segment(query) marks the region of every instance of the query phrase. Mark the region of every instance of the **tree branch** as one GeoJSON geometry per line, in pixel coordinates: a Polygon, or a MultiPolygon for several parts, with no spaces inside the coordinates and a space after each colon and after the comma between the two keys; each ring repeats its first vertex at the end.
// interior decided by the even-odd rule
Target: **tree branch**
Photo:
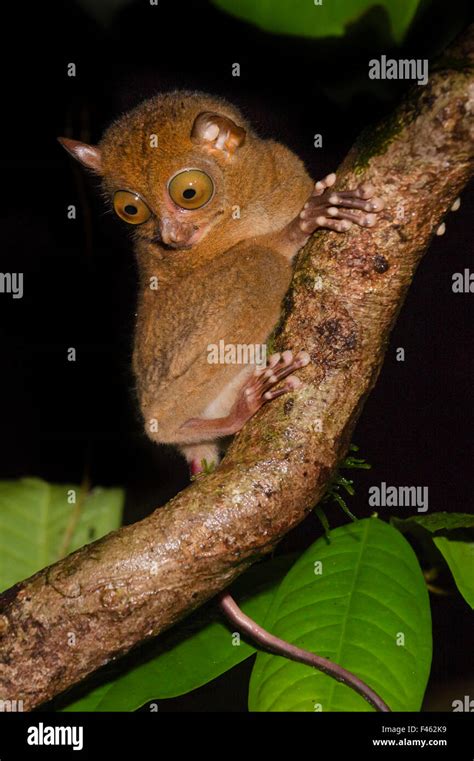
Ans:
{"type": "Polygon", "coordinates": [[[304,518],[324,493],[330,477],[346,448],[363,404],[380,371],[388,337],[418,263],[440,221],[472,174],[474,79],[467,59],[473,60],[474,36],[473,28],[450,49],[445,67],[432,74],[427,87],[418,87],[388,121],[359,139],[339,171],[338,190],[369,179],[387,205],[374,229],[353,228],[346,234],[318,232],[301,253],[277,341],[284,348],[309,350],[313,362],[300,375],[306,386],[295,394],[272,402],[257,414],[237,437],[217,472],[201,478],[147,518],[87,546],[0,595],[0,699],[22,699],[27,710],[51,698],[137,644],[162,632],[228,585],[253,562],[272,550],[281,538],[304,518]],[[71,632],[76,634],[76,646],[69,645],[71,632]]]}

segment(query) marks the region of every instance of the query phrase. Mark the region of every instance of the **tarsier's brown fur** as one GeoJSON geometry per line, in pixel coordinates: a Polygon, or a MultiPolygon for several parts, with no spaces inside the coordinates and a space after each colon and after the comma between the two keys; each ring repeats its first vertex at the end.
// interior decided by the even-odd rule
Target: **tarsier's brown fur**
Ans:
{"type": "MultiPolygon", "coordinates": [[[[196,474],[204,461],[217,461],[221,440],[237,431],[265,402],[296,389],[301,381],[292,373],[310,361],[305,351],[272,355],[266,367],[244,364],[209,363],[210,345],[254,346],[266,342],[279,317],[282,299],[290,283],[293,257],[318,226],[342,232],[352,224],[373,225],[382,204],[368,184],[342,194],[331,191],[335,174],[314,185],[300,160],[279,142],[261,139],[237,110],[223,100],[193,92],[177,92],[150,99],[114,123],[106,132],[98,147],[61,137],[62,144],[79,161],[102,176],[105,193],[115,202],[121,191],[146,210],[143,219],[131,216],[140,275],[140,287],[133,362],[139,398],[147,432],[153,440],[177,445],[196,474]],[[193,168],[211,178],[214,192],[202,207],[189,210],[172,197],[172,180],[193,168]]],[[[220,599],[221,609],[239,629],[264,646],[290,658],[307,663],[351,685],[381,710],[389,709],[370,688],[341,667],[274,637],[244,615],[227,592],[220,599]]]]}
{"type": "MultiPolygon", "coordinates": [[[[223,100],[196,92],[176,92],[149,99],[111,125],[97,148],[63,138],[63,144],[74,156],[102,176],[104,189],[108,196],[121,189],[131,190],[143,197],[153,213],[149,220],[133,228],[140,275],[140,288],[133,363],[139,399],[148,435],[156,441],[178,445],[190,463],[217,460],[219,440],[237,430],[263,402],[279,393],[269,392],[257,402],[254,387],[244,392],[255,369],[254,365],[208,364],[208,346],[215,344],[249,345],[264,344],[278,320],[282,299],[291,281],[292,259],[314,229],[320,225],[343,231],[353,222],[372,225],[375,216],[362,211],[379,211],[380,203],[368,192],[353,191],[353,202],[327,197],[334,179],[321,184],[318,193],[301,160],[279,142],[261,139],[238,110],[223,100]],[[200,168],[212,177],[215,193],[207,205],[191,211],[178,208],[169,197],[166,184],[181,168],[200,168]],[[338,207],[332,216],[320,217],[335,201],[338,207]],[[343,207],[359,209],[343,213],[343,207]],[[306,201],[307,212],[300,215],[306,201]]],[[[296,361],[289,355],[270,364],[268,389],[307,362],[307,357],[296,361]]],[[[295,376],[283,389],[289,392],[297,386],[295,376]]]]}

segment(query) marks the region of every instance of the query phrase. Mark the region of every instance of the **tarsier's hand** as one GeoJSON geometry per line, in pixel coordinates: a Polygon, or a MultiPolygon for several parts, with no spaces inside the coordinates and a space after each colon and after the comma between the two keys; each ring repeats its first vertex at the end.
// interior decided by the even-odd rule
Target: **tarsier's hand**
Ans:
{"type": "Polygon", "coordinates": [[[334,172],[315,184],[314,191],[304,206],[299,216],[299,225],[302,232],[309,235],[319,228],[326,228],[340,232],[346,232],[354,223],[363,227],[371,227],[377,222],[377,213],[383,209],[384,205],[382,200],[374,196],[374,187],[369,183],[360,184],[355,190],[339,192],[330,191],[336,180],[334,172]]]}

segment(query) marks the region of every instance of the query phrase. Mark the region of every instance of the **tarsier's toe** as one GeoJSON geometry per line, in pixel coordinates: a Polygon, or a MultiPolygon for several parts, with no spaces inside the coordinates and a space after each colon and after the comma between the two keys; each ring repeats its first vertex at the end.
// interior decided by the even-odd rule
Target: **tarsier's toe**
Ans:
{"type": "Polygon", "coordinates": [[[365,214],[358,211],[347,210],[341,207],[329,207],[327,211],[328,215],[332,218],[352,222],[361,226],[368,227],[373,226],[376,222],[377,219],[375,214],[365,214]]]}
{"type": "Polygon", "coordinates": [[[308,365],[310,363],[311,359],[309,353],[303,350],[297,354],[296,362],[297,361],[299,367],[303,367],[308,365]]]}
{"type": "Polygon", "coordinates": [[[317,217],[316,222],[318,227],[322,227],[339,232],[345,232],[351,228],[352,222],[348,219],[342,219],[338,213],[337,217],[329,217],[321,216],[317,217]]]}
{"type": "Polygon", "coordinates": [[[355,192],[363,199],[367,199],[371,198],[374,194],[375,190],[374,186],[369,182],[360,184],[355,192]]]}
{"type": "Polygon", "coordinates": [[[287,350],[280,353],[272,354],[269,358],[266,366],[257,368],[254,373],[247,381],[243,388],[237,403],[237,410],[235,414],[240,416],[239,421],[244,422],[267,402],[285,394],[293,391],[302,385],[300,380],[293,373],[310,363],[310,355],[304,351],[300,351],[296,355],[291,351],[287,350]]]}
{"type": "Polygon", "coordinates": [[[368,200],[357,195],[355,190],[354,195],[347,193],[333,193],[328,197],[328,202],[333,205],[352,209],[356,209],[368,212],[379,212],[384,208],[384,204],[381,198],[371,198],[368,200]]]}
{"type": "Polygon", "coordinates": [[[304,351],[299,352],[295,356],[292,351],[287,350],[279,354],[275,354],[270,357],[267,367],[263,372],[260,371],[252,384],[256,392],[260,392],[262,398],[266,400],[271,399],[298,388],[302,383],[296,376],[292,375],[295,371],[307,365],[310,361],[310,357],[308,353],[304,351]],[[276,390],[274,387],[286,378],[285,384],[276,390]]]}
{"type": "Polygon", "coordinates": [[[336,180],[336,173],[332,173],[327,175],[324,179],[316,182],[314,188],[314,193],[318,196],[322,194],[327,188],[331,187],[335,184],[336,180]]]}
{"type": "Polygon", "coordinates": [[[375,214],[361,214],[357,219],[352,220],[363,227],[371,227],[375,225],[377,221],[377,218],[375,214]]]}
{"type": "Polygon", "coordinates": [[[287,350],[282,353],[276,353],[270,356],[267,366],[261,374],[259,374],[260,378],[263,382],[275,382],[278,374],[287,369],[293,362],[293,353],[287,350]]]}
{"type": "Polygon", "coordinates": [[[269,390],[263,393],[263,398],[267,401],[269,401],[285,394],[293,391],[301,387],[302,383],[297,377],[292,375],[287,378],[283,387],[276,389],[269,390]]]}
{"type": "Polygon", "coordinates": [[[307,219],[306,216],[300,220],[300,229],[305,233],[311,233],[318,228],[325,228],[334,230],[340,232],[346,232],[351,226],[351,222],[346,220],[344,221],[337,221],[334,219],[320,215],[315,218],[307,219]]]}
{"type": "Polygon", "coordinates": [[[383,199],[376,197],[371,199],[369,206],[369,210],[377,213],[383,210],[385,205],[383,199]]]}

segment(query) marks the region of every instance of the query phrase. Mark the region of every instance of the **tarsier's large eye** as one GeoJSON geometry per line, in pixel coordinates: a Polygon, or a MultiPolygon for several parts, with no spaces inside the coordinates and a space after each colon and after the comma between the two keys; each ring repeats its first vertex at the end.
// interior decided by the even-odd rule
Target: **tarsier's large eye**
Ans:
{"type": "Polygon", "coordinates": [[[171,198],[176,204],[182,208],[191,210],[199,208],[203,206],[212,198],[214,191],[214,185],[212,179],[204,172],[198,169],[188,169],[182,171],[173,177],[169,183],[168,187],[168,191],[171,198]]]}
{"type": "Polygon", "coordinates": [[[113,199],[113,203],[115,212],[121,219],[130,224],[137,225],[142,224],[150,218],[151,212],[149,208],[142,198],[137,194],[131,191],[124,190],[120,190],[115,192],[113,199]]]}

